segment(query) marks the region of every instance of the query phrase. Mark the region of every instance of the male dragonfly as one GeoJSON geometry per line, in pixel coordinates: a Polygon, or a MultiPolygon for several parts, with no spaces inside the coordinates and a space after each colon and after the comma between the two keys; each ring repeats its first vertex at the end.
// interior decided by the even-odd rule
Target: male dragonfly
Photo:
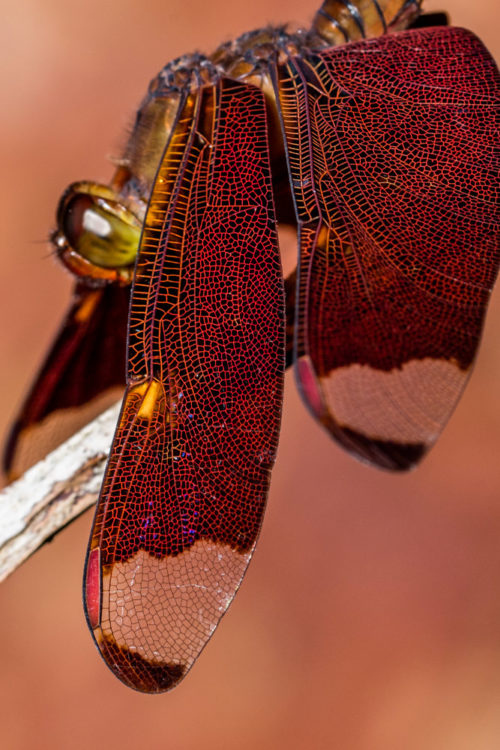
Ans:
{"type": "Polygon", "coordinates": [[[222,45],[212,55],[188,54],[167,64],[149,86],[129,141],[109,186],[86,182],[73,183],[61,198],[52,240],[62,261],[77,277],[73,304],[14,427],[4,461],[11,477],[19,474],[71,428],[89,419],[125,388],[124,400],[96,512],[85,566],[84,595],[87,620],[103,657],[122,682],[145,693],[168,690],[182,679],[201,651],[236,593],[256,545],[277,448],[285,368],[293,363],[301,395],[315,417],[341,445],[362,461],[397,472],[416,465],[435,441],[452,412],[470,374],[499,260],[499,73],[487,50],[471,32],[447,26],[445,14],[419,15],[420,0],[325,0],[308,30],[264,28],[222,45]],[[297,230],[299,253],[296,271],[283,280],[276,224],[289,224],[297,230]]]}

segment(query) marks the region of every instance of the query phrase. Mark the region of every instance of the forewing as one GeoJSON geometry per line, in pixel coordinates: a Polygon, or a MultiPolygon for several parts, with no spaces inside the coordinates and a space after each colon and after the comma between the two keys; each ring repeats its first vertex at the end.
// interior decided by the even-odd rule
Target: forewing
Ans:
{"type": "Polygon", "coordinates": [[[385,468],[405,469],[416,463],[436,439],[448,419],[464,387],[476,353],[488,299],[497,272],[499,257],[499,74],[488,52],[471,33],[460,29],[437,28],[392,34],[291,60],[279,68],[277,82],[299,224],[301,242],[296,317],[296,371],[301,393],[311,410],[339,442],[358,457],[385,468]]]}
{"type": "Polygon", "coordinates": [[[128,387],[97,511],[86,565],[85,598],[87,617],[103,657],[117,676],[127,685],[150,693],[169,689],[182,678],[204,646],[236,592],[255,545],[260,526],[277,445],[284,366],[284,298],[272,198],[264,97],[258,88],[224,79],[187,97],[184,109],[158,171],[145,222],[132,297],[129,338],[128,387]]]}
{"type": "Polygon", "coordinates": [[[112,285],[95,289],[80,283],[76,284],[70,309],[40,371],[35,380],[12,428],[4,454],[4,470],[11,480],[16,478],[122,396],[125,382],[126,335],[130,295],[130,288],[112,285]]]}

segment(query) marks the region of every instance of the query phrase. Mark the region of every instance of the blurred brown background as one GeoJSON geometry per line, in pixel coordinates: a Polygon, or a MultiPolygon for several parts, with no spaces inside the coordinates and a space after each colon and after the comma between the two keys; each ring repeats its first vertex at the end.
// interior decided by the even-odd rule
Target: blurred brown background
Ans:
{"type": "MultiPolygon", "coordinates": [[[[464,398],[437,447],[419,470],[408,476],[389,476],[359,465],[335,447],[300,405],[292,380],[288,379],[281,444],[263,534],[242,590],[215,637],[183,685],[171,694],[149,698],[126,689],[105,669],[88,634],[81,607],[81,571],[91,517],[89,513],[34,556],[0,588],[0,749],[8,750],[104,748],[190,750],[281,750],[337,748],[354,750],[497,750],[500,738],[500,294],[496,290],[475,374],[464,398]]],[[[192,49],[210,50],[220,41],[269,22],[292,20],[308,23],[317,3],[298,0],[255,0],[251,3],[191,0],[121,0],[74,2],[66,0],[18,0],[4,5],[0,27],[2,210],[0,329],[2,350],[0,424],[3,433],[68,303],[70,279],[50,256],[45,243],[59,194],[70,181],[89,177],[106,181],[113,170],[104,157],[117,153],[147,83],[167,60],[192,49]]],[[[445,0],[454,22],[473,29],[500,61],[500,19],[497,0],[445,0]]],[[[445,1],[429,0],[427,9],[441,10],[445,1]]]]}

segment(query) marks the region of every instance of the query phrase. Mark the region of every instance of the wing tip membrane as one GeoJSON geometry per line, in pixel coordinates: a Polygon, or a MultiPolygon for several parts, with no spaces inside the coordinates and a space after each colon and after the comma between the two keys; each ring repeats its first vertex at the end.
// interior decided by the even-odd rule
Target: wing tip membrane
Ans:
{"type": "Polygon", "coordinates": [[[325,396],[321,383],[309,357],[304,356],[296,360],[295,367],[298,388],[303,400],[313,415],[339,444],[352,455],[362,462],[383,469],[393,471],[406,471],[415,467],[421,460],[430,447],[430,443],[406,440],[383,439],[367,435],[337,420],[331,408],[325,400],[325,396]]]}
{"type": "Polygon", "coordinates": [[[186,666],[180,663],[168,663],[157,661],[150,661],[137,652],[128,649],[119,645],[111,638],[104,636],[100,633],[93,635],[103,658],[111,670],[122,683],[131,688],[144,693],[161,693],[170,690],[180,682],[188,671],[186,666]]]}
{"type": "Polygon", "coordinates": [[[334,436],[340,444],[361,461],[385,470],[396,472],[409,471],[418,465],[430,447],[422,443],[408,443],[376,439],[366,436],[347,427],[334,426],[327,420],[322,423],[334,436]]]}

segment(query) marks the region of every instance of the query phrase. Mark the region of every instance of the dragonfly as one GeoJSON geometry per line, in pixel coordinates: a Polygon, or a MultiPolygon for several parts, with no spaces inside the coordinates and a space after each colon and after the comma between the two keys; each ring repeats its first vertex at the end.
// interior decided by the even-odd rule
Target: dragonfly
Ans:
{"type": "Polygon", "coordinates": [[[178,684],[195,662],[238,590],[259,536],[278,441],[285,369],[293,365],[302,400],[325,430],[357,459],[383,469],[402,472],[417,465],[436,440],[450,416],[470,375],[499,261],[499,73],[488,51],[471,32],[448,26],[446,13],[420,14],[420,0],[325,0],[308,29],[263,28],[221,45],[212,55],[188,54],[168,63],[150,84],[128,142],[109,186],[83,181],[72,184],[61,197],[52,242],[61,261],[77,277],[71,307],[13,427],[3,462],[10,477],[16,476],[122,394],[123,403],[95,515],[85,564],[84,603],[87,621],[101,655],[121,682],[144,693],[164,692],[178,684]],[[299,246],[297,267],[283,279],[277,225],[294,227],[299,246]]]}

